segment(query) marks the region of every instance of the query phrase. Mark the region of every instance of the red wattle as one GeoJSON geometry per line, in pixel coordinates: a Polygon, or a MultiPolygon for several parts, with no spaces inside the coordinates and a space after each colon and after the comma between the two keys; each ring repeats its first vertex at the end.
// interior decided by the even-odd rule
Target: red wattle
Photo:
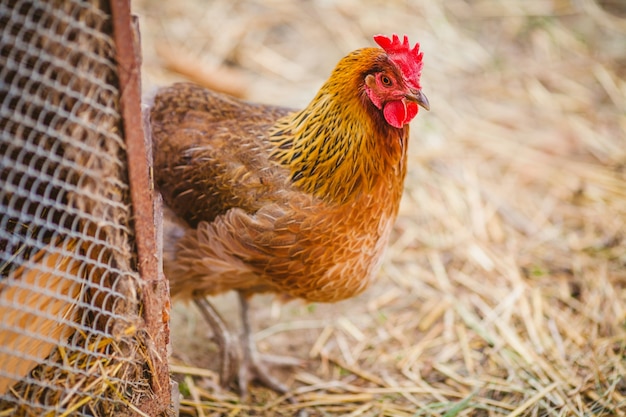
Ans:
{"type": "Polygon", "coordinates": [[[405,102],[404,100],[390,101],[384,106],[383,113],[386,120],[391,126],[398,128],[402,128],[404,125],[409,123],[417,114],[419,109],[417,104],[413,102],[405,102]]]}
{"type": "Polygon", "coordinates": [[[406,113],[407,111],[406,117],[404,121],[404,125],[410,122],[418,113],[419,107],[416,103],[412,102],[408,102],[407,104],[406,102],[406,113]]]}
{"type": "Polygon", "coordinates": [[[398,128],[402,128],[407,115],[405,105],[401,100],[389,102],[384,106],[383,113],[386,120],[391,126],[398,128]]]}

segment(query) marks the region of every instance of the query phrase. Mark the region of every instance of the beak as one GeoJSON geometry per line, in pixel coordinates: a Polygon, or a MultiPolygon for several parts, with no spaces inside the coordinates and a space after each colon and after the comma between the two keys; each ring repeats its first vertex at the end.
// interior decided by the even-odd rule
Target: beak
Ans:
{"type": "Polygon", "coordinates": [[[405,98],[410,101],[412,101],[416,103],[422,107],[426,110],[430,111],[430,106],[427,97],[423,94],[421,90],[415,90],[411,89],[411,92],[405,94],[405,98]]]}

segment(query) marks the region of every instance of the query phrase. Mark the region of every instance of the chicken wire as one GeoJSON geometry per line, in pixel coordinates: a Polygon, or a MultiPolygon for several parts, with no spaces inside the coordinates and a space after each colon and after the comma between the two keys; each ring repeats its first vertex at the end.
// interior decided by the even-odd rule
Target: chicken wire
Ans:
{"type": "Polygon", "coordinates": [[[1,0],[0,8],[0,415],[68,415],[87,416],[135,413],[136,406],[151,390],[147,373],[150,367],[145,338],[140,329],[140,303],[137,295],[139,284],[134,248],[125,146],[122,135],[115,47],[112,38],[112,19],[107,1],[13,1],[1,0]]]}

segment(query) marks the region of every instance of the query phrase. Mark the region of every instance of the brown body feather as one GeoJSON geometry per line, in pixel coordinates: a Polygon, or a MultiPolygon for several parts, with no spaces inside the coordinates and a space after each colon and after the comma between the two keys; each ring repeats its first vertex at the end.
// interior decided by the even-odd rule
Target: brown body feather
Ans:
{"type": "Polygon", "coordinates": [[[170,221],[165,227],[164,270],[170,281],[173,296],[192,297],[234,290],[249,294],[268,291],[312,301],[333,302],[353,296],[364,290],[376,272],[397,213],[405,176],[408,124],[399,129],[387,125],[380,110],[369,101],[364,90],[364,77],[369,73],[384,70],[394,71],[382,49],[366,48],[353,52],[341,61],[309,106],[299,112],[277,107],[245,103],[189,84],[180,84],[161,90],[156,97],[150,115],[154,143],[155,181],[163,195],[170,221]]]}

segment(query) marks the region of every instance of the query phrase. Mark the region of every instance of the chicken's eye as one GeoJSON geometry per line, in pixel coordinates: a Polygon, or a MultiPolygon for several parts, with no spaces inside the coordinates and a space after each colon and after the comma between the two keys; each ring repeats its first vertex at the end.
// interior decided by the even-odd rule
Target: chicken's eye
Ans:
{"type": "Polygon", "coordinates": [[[384,86],[388,87],[392,86],[392,82],[390,78],[388,76],[384,75],[382,75],[381,78],[381,82],[382,82],[384,86]]]}

